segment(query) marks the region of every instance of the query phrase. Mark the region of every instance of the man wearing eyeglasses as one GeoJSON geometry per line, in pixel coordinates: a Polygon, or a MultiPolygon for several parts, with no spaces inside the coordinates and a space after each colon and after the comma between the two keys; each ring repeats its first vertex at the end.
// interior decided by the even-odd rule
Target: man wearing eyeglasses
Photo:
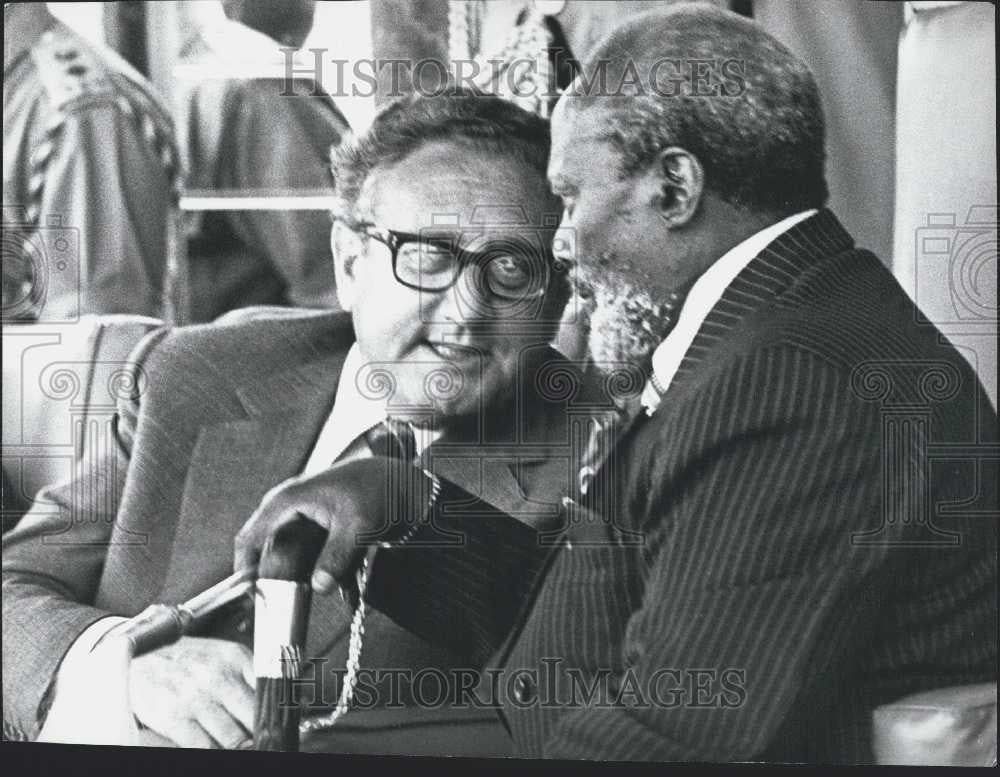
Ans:
{"type": "MultiPolygon", "coordinates": [[[[399,455],[464,487],[469,492],[536,527],[557,519],[561,497],[569,491],[570,403],[587,403],[588,389],[568,362],[548,346],[568,297],[569,283],[550,253],[559,209],[544,179],[550,140],[547,123],[507,102],[461,93],[399,103],[382,112],[368,133],[338,152],[334,163],[339,201],[332,232],[338,295],[344,312],[294,312],[277,319],[237,313],[217,324],[158,331],[133,354],[141,397],[120,407],[114,455],[86,461],[75,481],[48,489],[4,544],[4,724],[8,737],[44,737],[83,742],[88,716],[76,714],[85,686],[104,670],[88,662],[88,648],[122,616],[131,616],[153,602],[180,603],[230,574],[235,533],[262,502],[302,493],[323,499],[326,471],[363,460],[389,462],[371,433],[389,428],[399,455]],[[81,504],[76,495],[106,484],[109,498],[81,504]],[[69,733],[53,734],[60,720],[70,720],[69,733]]],[[[244,607],[219,614],[194,635],[131,662],[131,708],[149,743],[233,748],[247,744],[254,722],[249,616],[244,607]]],[[[370,612],[360,668],[387,671],[455,668],[460,660],[370,612]]],[[[338,597],[315,597],[306,653],[325,682],[314,687],[332,707],[346,663],[351,609],[338,597]]],[[[362,680],[355,702],[374,707],[433,701],[438,692],[390,675],[362,680]]],[[[490,744],[458,736],[441,754],[490,744]]],[[[367,488],[387,488],[381,475],[368,479],[367,488]]]]}
{"type": "MultiPolygon", "coordinates": [[[[857,246],[825,205],[823,113],[815,80],[804,64],[751,20],[700,2],[631,17],[600,43],[554,111],[550,180],[564,203],[562,225],[576,246],[574,281],[591,299],[589,346],[596,363],[625,360],[649,369],[641,413],[605,462],[581,470],[581,495],[600,509],[567,502],[567,529],[555,544],[508,516],[468,512],[470,496],[442,481],[434,528],[461,534],[461,548],[421,547],[426,524],[411,514],[411,526],[367,556],[353,538],[396,511],[361,487],[361,461],[329,472],[323,499],[296,501],[329,535],[312,577],[314,591],[330,591],[366,559],[373,570],[364,595],[401,624],[482,663],[502,688],[500,708],[520,757],[570,759],[840,763],[990,763],[994,758],[997,634],[996,416],[968,363],[919,312],[875,255],[857,246]],[[739,83],[727,83],[727,65],[736,64],[739,83]]],[[[289,506],[276,496],[238,533],[237,566],[251,564],[264,541],[289,518],[289,506]]]]}

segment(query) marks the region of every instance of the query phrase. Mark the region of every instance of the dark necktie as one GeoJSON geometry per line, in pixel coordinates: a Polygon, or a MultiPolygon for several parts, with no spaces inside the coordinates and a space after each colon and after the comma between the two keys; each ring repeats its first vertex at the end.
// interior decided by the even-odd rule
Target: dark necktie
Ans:
{"type": "MultiPolygon", "coordinates": [[[[391,479],[402,478],[408,482],[413,476],[410,465],[415,462],[417,453],[415,436],[410,424],[387,418],[364,433],[365,439],[374,455],[391,459],[399,463],[390,467],[390,475],[391,479]]],[[[341,587],[341,595],[350,605],[353,610],[357,609],[360,597],[356,580],[352,580],[341,587]]],[[[397,511],[403,508],[395,501],[388,509],[397,511]]],[[[381,535],[370,535],[375,538],[381,535]]]]}
{"type": "Polygon", "coordinates": [[[366,440],[374,455],[395,459],[399,459],[407,463],[412,463],[417,457],[415,434],[409,424],[388,418],[374,426],[365,434],[366,440]]]}

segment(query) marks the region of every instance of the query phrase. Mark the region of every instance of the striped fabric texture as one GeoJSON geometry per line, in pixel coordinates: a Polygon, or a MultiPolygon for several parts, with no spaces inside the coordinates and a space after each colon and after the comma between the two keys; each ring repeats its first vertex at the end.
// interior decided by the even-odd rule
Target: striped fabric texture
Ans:
{"type": "Polygon", "coordinates": [[[606,480],[594,512],[569,507],[559,543],[542,544],[538,536],[500,513],[469,509],[467,495],[445,491],[431,530],[462,535],[461,546],[380,549],[368,592],[375,605],[420,636],[445,643],[490,670],[496,700],[521,756],[679,761],[871,762],[871,710],[914,691],[996,679],[998,421],[971,369],[933,326],[918,323],[917,310],[874,254],[858,249],[830,211],[822,211],[775,240],[738,275],[706,320],[654,416],[636,425],[611,458],[617,476],[606,480]]]}

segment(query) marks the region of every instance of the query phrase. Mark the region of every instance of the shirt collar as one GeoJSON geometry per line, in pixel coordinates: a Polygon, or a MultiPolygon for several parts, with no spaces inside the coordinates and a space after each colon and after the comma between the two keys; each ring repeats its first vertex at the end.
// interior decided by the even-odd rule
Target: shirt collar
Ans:
{"type": "MultiPolygon", "coordinates": [[[[361,386],[365,385],[368,375],[367,364],[357,343],[354,343],[346,356],[339,379],[335,400],[328,424],[336,433],[337,439],[343,442],[343,450],[354,440],[387,417],[387,398],[363,392],[361,386]]],[[[440,431],[411,425],[415,435],[417,455],[441,435],[440,431]]]]}
{"type": "Polygon", "coordinates": [[[345,359],[339,379],[335,401],[331,416],[338,424],[349,441],[386,418],[385,400],[363,394],[358,384],[366,365],[356,342],[350,349],[345,359]]]}
{"type": "Polygon", "coordinates": [[[659,392],[649,382],[643,395],[642,402],[650,414],[655,410],[660,394],[668,389],[687,351],[712,308],[718,303],[726,289],[746,266],[772,242],[795,225],[816,213],[817,209],[809,209],[792,215],[761,230],[747,238],[728,251],[708,268],[692,286],[682,306],[676,325],[654,352],[652,359],[653,373],[659,386],[659,392]]]}

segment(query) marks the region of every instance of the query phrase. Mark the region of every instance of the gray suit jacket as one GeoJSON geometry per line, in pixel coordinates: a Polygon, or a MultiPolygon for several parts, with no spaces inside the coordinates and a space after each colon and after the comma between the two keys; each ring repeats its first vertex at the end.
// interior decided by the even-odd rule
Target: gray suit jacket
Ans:
{"type": "MultiPolygon", "coordinates": [[[[233,536],[269,489],[301,470],[332,407],[341,366],[355,337],[347,314],[322,313],[300,317],[156,330],[132,354],[135,389],[120,405],[108,450],[88,452],[72,480],[41,491],[34,507],[3,540],[3,708],[5,736],[24,739],[37,734],[39,706],[65,652],[87,625],[108,614],[133,615],[155,601],[176,604],[231,573],[233,536]]],[[[424,452],[427,464],[485,501],[536,526],[557,517],[559,500],[570,486],[568,399],[546,391],[538,370],[573,369],[558,353],[543,345],[523,353],[519,384],[510,397],[453,430],[424,452]]],[[[362,667],[450,667],[460,661],[449,650],[429,645],[374,611],[369,618],[362,667]]],[[[314,597],[306,655],[327,658],[326,671],[343,671],[350,615],[338,597],[314,597]]],[[[246,641],[250,638],[246,607],[234,609],[205,627],[210,635],[246,641]]]]}

